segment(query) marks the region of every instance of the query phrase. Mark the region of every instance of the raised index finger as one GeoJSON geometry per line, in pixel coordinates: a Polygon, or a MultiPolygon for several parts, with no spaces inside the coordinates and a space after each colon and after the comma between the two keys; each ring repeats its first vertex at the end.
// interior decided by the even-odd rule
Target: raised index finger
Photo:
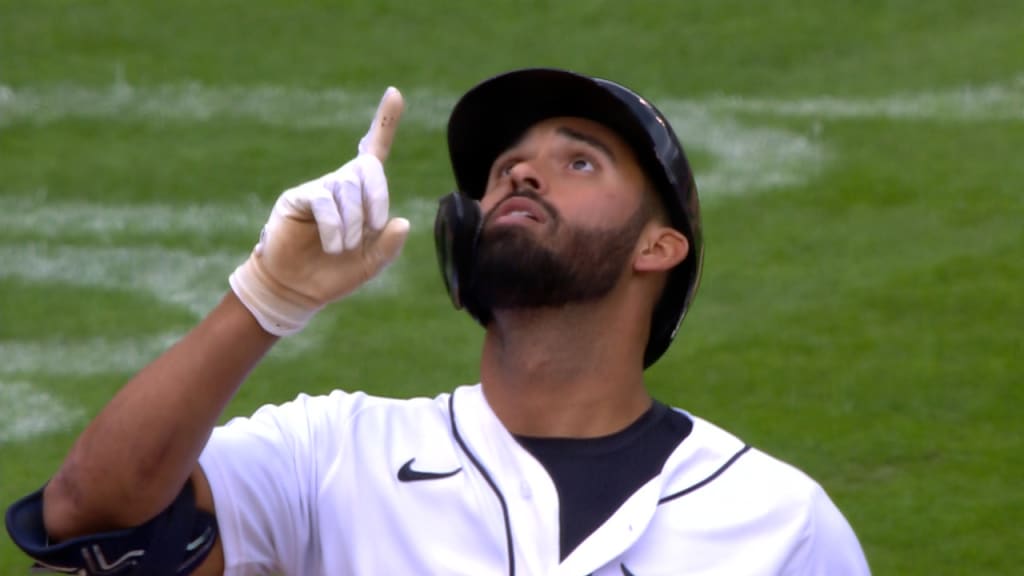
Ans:
{"type": "Polygon", "coordinates": [[[381,100],[370,128],[366,135],[359,142],[359,152],[373,154],[383,163],[388,157],[400,118],[404,109],[404,100],[399,90],[393,87],[388,87],[381,100]]]}

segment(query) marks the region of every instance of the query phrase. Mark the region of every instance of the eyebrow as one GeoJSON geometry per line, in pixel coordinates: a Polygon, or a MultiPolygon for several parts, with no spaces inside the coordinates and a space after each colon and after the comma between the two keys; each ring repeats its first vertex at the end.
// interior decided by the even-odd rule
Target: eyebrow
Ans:
{"type": "Polygon", "coordinates": [[[612,162],[616,161],[616,157],[608,145],[599,139],[590,135],[565,126],[561,126],[556,129],[557,133],[570,139],[584,143],[603,152],[612,162]]]}

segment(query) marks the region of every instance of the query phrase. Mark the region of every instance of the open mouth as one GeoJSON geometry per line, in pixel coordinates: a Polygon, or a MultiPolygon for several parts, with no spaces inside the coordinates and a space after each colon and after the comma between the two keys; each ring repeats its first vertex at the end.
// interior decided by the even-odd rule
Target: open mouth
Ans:
{"type": "Polygon", "coordinates": [[[545,210],[539,203],[529,198],[522,196],[512,196],[501,202],[495,210],[493,219],[496,223],[533,222],[542,224],[547,222],[548,218],[545,210]]]}

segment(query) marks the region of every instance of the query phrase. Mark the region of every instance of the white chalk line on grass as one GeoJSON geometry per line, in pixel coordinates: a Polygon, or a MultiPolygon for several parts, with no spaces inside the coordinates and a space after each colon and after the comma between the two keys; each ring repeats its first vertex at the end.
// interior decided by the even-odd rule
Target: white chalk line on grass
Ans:
{"type": "Polygon", "coordinates": [[[938,122],[1013,121],[1024,121],[1024,74],[1005,82],[980,85],[969,85],[946,90],[904,93],[872,98],[845,98],[834,96],[789,99],[751,98],[724,95],[711,98],[706,101],[709,107],[717,111],[735,113],[739,112],[773,116],[827,119],[866,119],[877,118],[906,121],[924,120],[938,122]]]}
{"type": "Polygon", "coordinates": [[[137,338],[85,338],[67,339],[59,337],[32,341],[20,341],[0,340],[0,375],[26,377],[40,375],[72,377],[111,374],[127,374],[138,370],[181,337],[179,333],[168,332],[137,338]]]}
{"type": "MultiPolygon", "coordinates": [[[[695,135],[690,139],[695,149],[705,151],[712,159],[711,165],[694,173],[702,202],[713,201],[719,197],[739,195],[799,185],[819,173],[828,160],[828,154],[823,145],[811,137],[791,131],[774,128],[747,126],[727,115],[719,114],[707,109],[687,104],[667,102],[662,112],[670,118],[679,133],[695,135]],[[684,122],[675,122],[675,118],[684,118],[684,122]]],[[[688,154],[691,149],[682,135],[688,154]]]]}
{"type": "MultiPolygon", "coordinates": [[[[381,94],[340,89],[308,89],[284,86],[211,86],[196,82],[147,86],[137,86],[119,81],[105,86],[62,84],[47,86],[12,87],[0,84],[0,126],[16,122],[47,124],[69,119],[105,119],[136,122],[195,122],[232,120],[299,129],[342,127],[349,128],[368,127],[381,94]]],[[[428,129],[438,129],[444,125],[454,98],[427,90],[404,91],[407,107],[402,122],[428,129]]]]}
{"type": "Polygon", "coordinates": [[[0,445],[7,443],[27,440],[34,437],[63,430],[76,424],[84,417],[81,410],[70,406],[26,382],[16,380],[10,381],[0,379],[0,445]]]}
{"type": "MultiPolygon", "coordinates": [[[[44,240],[86,238],[92,243],[124,243],[128,237],[134,245],[142,238],[154,244],[169,236],[187,236],[195,238],[209,238],[226,235],[251,236],[255,241],[273,206],[275,191],[269,191],[265,200],[259,201],[253,198],[236,204],[214,203],[199,204],[121,203],[103,203],[59,200],[44,189],[27,192],[8,192],[0,189],[3,208],[0,212],[0,234],[17,235],[44,240]]],[[[401,216],[411,220],[413,233],[432,230],[438,199],[411,197],[391,204],[390,216],[401,216]]]]}
{"type": "MultiPolygon", "coordinates": [[[[366,127],[380,98],[380,93],[347,90],[342,88],[320,89],[267,85],[241,86],[212,86],[197,82],[143,86],[119,80],[106,85],[62,84],[43,86],[12,86],[0,84],[0,126],[17,122],[45,124],[68,119],[97,118],[118,121],[175,122],[197,122],[232,119],[293,128],[366,127]]],[[[1024,74],[1005,81],[927,91],[900,93],[877,97],[850,98],[832,95],[780,99],[727,95],[718,95],[699,99],[655,98],[654,102],[685,130],[686,118],[691,110],[715,113],[747,112],[773,116],[794,116],[828,118],[862,118],[879,117],[910,120],[925,119],[937,121],[984,120],[1024,120],[1024,74]]],[[[438,129],[444,126],[456,96],[427,89],[404,90],[408,107],[402,121],[425,129],[438,129]]]]}
{"type": "Polygon", "coordinates": [[[266,202],[247,201],[234,205],[212,204],[125,204],[64,201],[53,197],[44,189],[27,193],[2,193],[4,209],[0,213],[0,231],[28,235],[42,239],[81,237],[100,242],[114,240],[122,236],[144,237],[155,240],[168,235],[181,235],[207,237],[217,234],[250,234],[255,240],[263,223],[270,213],[274,199],[270,190],[266,202]]]}
{"type": "Polygon", "coordinates": [[[93,247],[58,245],[40,243],[0,244],[0,278],[10,278],[36,284],[97,288],[143,295],[200,316],[210,310],[216,302],[217,294],[226,291],[228,274],[241,259],[238,254],[219,253],[200,255],[184,251],[142,246],[136,247],[93,247]]]}

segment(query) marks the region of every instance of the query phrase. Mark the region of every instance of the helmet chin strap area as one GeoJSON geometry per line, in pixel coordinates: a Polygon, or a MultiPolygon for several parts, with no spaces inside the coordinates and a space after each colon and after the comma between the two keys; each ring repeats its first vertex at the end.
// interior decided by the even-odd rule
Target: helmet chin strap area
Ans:
{"type": "Polygon", "coordinates": [[[462,193],[453,192],[440,199],[434,227],[435,247],[444,283],[455,309],[465,308],[470,315],[485,327],[492,317],[490,311],[481,305],[475,295],[472,284],[473,270],[483,219],[479,202],[462,193]]]}

